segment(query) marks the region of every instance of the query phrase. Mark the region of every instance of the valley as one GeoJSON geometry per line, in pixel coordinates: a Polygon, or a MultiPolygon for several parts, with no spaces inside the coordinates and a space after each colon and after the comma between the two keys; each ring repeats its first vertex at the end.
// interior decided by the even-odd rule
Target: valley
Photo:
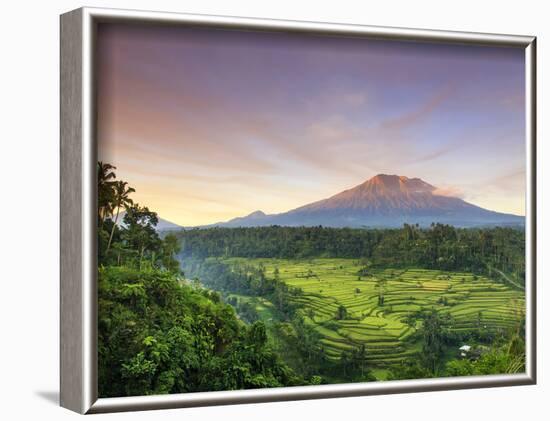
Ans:
{"type": "MultiPolygon", "coordinates": [[[[252,282],[257,277],[264,278],[264,282],[280,282],[289,287],[284,299],[295,307],[295,316],[301,317],[306,325],[312,327],[315,333],[317,351],[330,362],[337,363],[348,354],[362,352],[364,361],[373,371],[377,380],[385,380],[389,369],[397,367],[408,359],[422,357],[422,348],[417,333],[422,324],[421,313],[434,309],[447,321],[448,332],[457,338],[456,346],[448,348],[449,357],[457,358],[460,344],[478,345],[481,338],[495,337],[517,329],[522,322],[524,299],[523,292],[484,276],[457,271],[428,270],[416,268],[365,268],[358,259],[326,258],[302,259],[242,258],[212,259],[205,260],[204,265],[225,265],[231,273],[246,277],[252,282]]],[[[262,296],[231,293],[227,291],[224,298],[238,310],[246,309],[245,317],[261,320],[268,325],[283,319],[277,316],[277,304],[262,296]]],[[[208,271],[202,271],[202,281],[209,286],[208,271]]],[[[278,329],[270,329],[272,335],[279,336],[278,329]]]]}

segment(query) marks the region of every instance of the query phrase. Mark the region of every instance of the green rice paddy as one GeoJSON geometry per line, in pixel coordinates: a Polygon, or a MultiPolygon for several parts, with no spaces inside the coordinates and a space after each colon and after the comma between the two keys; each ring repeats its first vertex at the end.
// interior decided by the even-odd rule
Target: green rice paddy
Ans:
{"type": "MultiPolygon", "coordinates": [[[[267,278],[274,278],[278,268],[278,279],[301,291],[297,294],[289,294],[288,300],[300,305],[300,310],[306,322],[312,325],[320,335],[320,340],[327,356],[334,359],[339,358],[342,352],[364,344],[367,352],[367,359],[379,366],[391,365],[419,352],[419,345],[409,340],[419,325],[410,322],[410,316],[419,311],[433,308],[452,317],[451,331],[462,332],[485,330],[514,329],[518,326],[524,304],[524,293],[489,278],[468,273],[418,269],[369,269],[366,275],[359,277],[361,267],[357,259],[338,259],[326,258],[303,260],[230,258],[225,260],[225,264],[234,265],[244,264],[256,266],[264,265],[267,278]],[[344,319],[338,319],[337,313],[340,306],[344,306],[348,313],[344,319]],[[379,302],[382,294],[383,302],[379,302]]],[[[261,298],[258,310],[262,319],[272,318],[271,302],[261,298]]]]}

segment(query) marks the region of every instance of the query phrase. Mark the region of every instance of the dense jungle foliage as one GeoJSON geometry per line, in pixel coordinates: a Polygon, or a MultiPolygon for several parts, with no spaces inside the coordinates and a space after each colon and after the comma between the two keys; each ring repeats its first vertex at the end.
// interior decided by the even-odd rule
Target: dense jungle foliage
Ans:
{"type": "Polygon", "coordinates": [[[414,225],[405,224],[402,229],[364,229],[309,227],[282,227],[278,226],[249,228],[217,228],[185,230],[175,234],[181,241],[181,254],[185,257],[240,257],[257,258],[261,257],[302,259],[316,257],[362,258],[367,265],[383,267],[419,267],[429,269],[457,270],[491,274],[495,271],[501,271],[513,277],[513,281],[523,286],[525,274],[525,235],[523,230],[503,227],[468,229],[462,229],[447,225],[433,224],[430,228],[422,229],[414,225]]]}
{"type": "Polygon", "coordinates": [[[130,194],[135,191],[124,182],[116,180],[113,166],[99,162],[98,168],[99,207],[98,212],[99,256],[99,280],[98,284],[99,318],[98,323],[99,395],[105,397],[288,386],[308,383],[296,375],[273,351],[268,343],[265,325],[261,322],[246,324],[239,320],[231,306],[222,302],[219,294],[184,280],[175,256],[179,249],[178,239],[170,235],[161,240],[155,229],[158,218],[156,214],[132,201],[130,194]],[[118,224],[121,211],[125,211],[122,224],[118,224]]]}

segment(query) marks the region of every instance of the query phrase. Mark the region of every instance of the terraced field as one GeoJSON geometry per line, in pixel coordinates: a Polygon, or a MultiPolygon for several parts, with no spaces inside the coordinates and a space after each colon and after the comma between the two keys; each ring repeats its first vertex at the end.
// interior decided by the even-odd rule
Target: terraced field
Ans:
{"type": "Polygon", "coordinates": [[[382,366],[400,362],[404,357],[413,355],[418,352],[418,346],[406,339],[419,327],[413,323],[406,324],[408,316],[419,310],[434,308],[441,312],[452,316],[452,329],[456,331],[505,329],[517,327],[524,301],[524,293],[487,278],[467,273],[417,269],[373,269],[359,277],[361,267],[356,259],[323,259],[301,260],[231,258],[224,261],[230,265],[264,265],[267,278],[277,278],[302,292],[296,295],[289,295],[288,299],[301,305],[301,311],[306,321],[317,329],[326,353],[330,358],[339,358],[342,351],[364,344],[367,351],[367,358],[375,364],[382,366]],[[341,319],[337,316],[340,306],[345,308],[347,315],[341,319]]]}

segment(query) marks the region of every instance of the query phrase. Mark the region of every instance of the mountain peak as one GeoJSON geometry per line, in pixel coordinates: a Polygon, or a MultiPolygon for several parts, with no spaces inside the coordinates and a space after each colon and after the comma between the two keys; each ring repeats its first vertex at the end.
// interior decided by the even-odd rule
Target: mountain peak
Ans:
{"type": "Polygon", "coordinates": [[[389,174],[385,174],[381,173],[374,176],[367,180],[367,182],[378,183],[388,183],[397,182],[406,183],[412,181],[422,181],[421,179],[416,177],[412,178],[403,175],[389,174]]]}
{"type": "Polygon", "coordinates": [[[431,193],[437,188],[425,182],[419,178],[411,178],[401,175],[378,174],[352,190],[356,189],[384,195],[393,193],[398,194],[431,193]]]}
{"type": "Polygon", "coordinates": [[[251,218],[259,217],[263,217],[267,215],[262,211],[261,210],[257,210],[246,216],[248,217],[253,217],[251,218]]]}
{"type": "Polygon", "coordinates": [[[381,173],[372,177],[369,181],[379,181],[395,179],[406,179],[409,178],[405,176],[401,176],[394,174],[389,174],[381,173]]]}
{"type": "Polygon", "coordinates": [[[398,184],[404,182],[409,178],[404,176],[384,174],[379,174],[369,179],[366,183],[373,185],[392,186],[400,185],[398,184]]]}

